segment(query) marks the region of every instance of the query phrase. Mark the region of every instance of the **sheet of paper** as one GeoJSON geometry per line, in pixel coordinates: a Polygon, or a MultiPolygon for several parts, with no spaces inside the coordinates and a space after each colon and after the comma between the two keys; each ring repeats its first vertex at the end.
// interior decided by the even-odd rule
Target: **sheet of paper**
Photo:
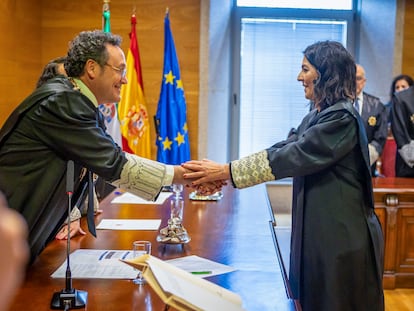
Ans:
{"type": "MultiPolygon", "coordinates": [[[[137,275],[138,272],[132,267],[124,264],[118,259],[126,259],[132,257],[132,250],[106,250],[84,249],[78,249],[70,254],[70,266],[72,278],[87,278],[110,279],[134,279],[137,275]]],[[[51,276],[53,278],[65,278],[67,264],[66,259],[62,264],[51,276]]]]}
{"type": "Polygon", "coordinates": [[[124,204],[152,204],[159,205],[163,204],[166,199],[173,194],[170,192],[161,192],[158,197],[156,201],[148,201],[139,197],[128,192],[125,192],[115,197],[111,202],[111,203],[124,204]]]}
{"type": "Polygon", "coordinates": [[[174,266],[191,273],[196,276],[203,278],[235,271],[233,267],[229,266],[219,263],[194,255],[189,255],[191,256],[187,256],[169,260],[165,261],[174,266]]]}
{"type": "Polygon", "coordinates": [[[97,229],[120,230],[158,230],[161,223],[161,219],[102,219],[96,228],[97,229]]]}

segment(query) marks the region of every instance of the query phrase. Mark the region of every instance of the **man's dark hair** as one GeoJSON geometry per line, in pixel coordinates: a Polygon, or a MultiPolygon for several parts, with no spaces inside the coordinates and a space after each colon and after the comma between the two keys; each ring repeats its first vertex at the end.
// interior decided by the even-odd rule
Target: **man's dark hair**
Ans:
{"type": "Polygon", "coordinates": [[[314,102],[322,110],[334,104],[340,100],[347,99],[354,101],[356,94],[356,64],[351,54],[345,49],[341,43],[333,41],[321,41],[308,46],[303,52],[306,59],[318,70],[318,79],[314,83],[314,102]]]}
{"type": "Polygon", "coordinates": [[[64,66],[66,72],[69,77],[80,77],[84,71],[84,66],[89,59],[95,60],[100,66],[104,66],[109,57],[106,47],[107,43],[114,46],[120,46],[122,41],[121,37],[108,32],[104,32],[100,30],[95,30],[93,31],[83,31],[71,41],[64,66]]]}

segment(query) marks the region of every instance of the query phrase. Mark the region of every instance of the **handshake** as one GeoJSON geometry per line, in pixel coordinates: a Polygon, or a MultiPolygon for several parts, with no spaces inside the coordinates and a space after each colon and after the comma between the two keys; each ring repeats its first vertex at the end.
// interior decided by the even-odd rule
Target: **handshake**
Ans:
{"type": "Polygon", "coordinates": [[[194,189],[200,195],[211,195],[221,190],[223,186],[227,185],[227,182],[230,178],[230,173],[229,164],[220,164],[207,159],[201,160],[191,160],[180,165],[182,166],[175,166],[174,171],[174,183],[180,183],[194,189]]]}

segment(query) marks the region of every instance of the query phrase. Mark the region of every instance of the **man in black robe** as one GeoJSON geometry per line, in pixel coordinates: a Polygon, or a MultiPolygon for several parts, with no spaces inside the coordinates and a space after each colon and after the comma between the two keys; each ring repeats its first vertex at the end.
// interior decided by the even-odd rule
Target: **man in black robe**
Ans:
{"type": "Polygon", "coordinates": [[[395,94],[392,99],[392,120],[391,124],[392,130],[397,146],[397,150],[395,168],[397,177],[414,177],[414,87],[410,87],[395,94]]]}
{"type": "Polygon", "coordinates": [[[383,151],[388,133],[388,117],[386,108],[379,98],[365,92],[364,89],[366,82],[366,77],[364,68],[361,65],[357,64],[356,77],[356,89],[357,95],[355,103],[355,107],[360,115],[365,127],[366,134],[368,139],[368,144],[370,158],[371,170],[373,176],[377,176],[381,173],[376,170],[376,163],[383,151]]]}
{"type": "Polygon", "coordinates": [[[120,148],[105,131],[98,107],[100,103],[120,101],[120,87],[127,83],[125,55],[120,47],[121,37],[100,31],[86,31],[80,33],[71,43],[64,65],[68,78],[60,76],[51,79],[38,88],[20,104],[7,120],[0,132],[0,189],[5,193],[10,207],[23,215],[28,225],[29,233],[29,243],[32,262],[55,235],[67,218],[66,169],[69,159],[75,162],[75,187],[73,203],[76,201],[86,182],[85,171],[89,170],[113,184],[148,200],[155,200],[162,187],[177,182],[181,182],[184,169],[179,166],[166,165],[123,152],[120,148]]]}

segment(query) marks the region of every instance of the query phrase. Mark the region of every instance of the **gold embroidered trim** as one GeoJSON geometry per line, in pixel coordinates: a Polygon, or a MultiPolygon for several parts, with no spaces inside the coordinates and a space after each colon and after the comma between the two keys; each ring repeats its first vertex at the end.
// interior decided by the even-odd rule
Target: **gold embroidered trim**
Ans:
{"type": "Polygon", "coordinates": [[[248,187],[268,181],[275,180],[275,177],[272,172],[268,159],[266,150],[265,150],[240,159],[231,162],[231,172],[234,184],[238,188],[244,188],[248,187]]]}

